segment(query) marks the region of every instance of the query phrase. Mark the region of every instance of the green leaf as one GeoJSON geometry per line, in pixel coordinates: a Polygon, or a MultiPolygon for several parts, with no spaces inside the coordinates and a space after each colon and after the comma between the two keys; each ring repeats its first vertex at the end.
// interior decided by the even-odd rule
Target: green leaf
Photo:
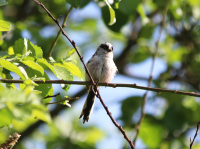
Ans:
{"type": "Polygon", "coordinates": [[[119,9],[125,14],[129,16],[130,15],[132,15],[136,13],[136,9],[138,5],[141,1],[139,0],[123,0],[120,2],[120,6],[119,9]]]}
{"type": "MultiPolygon", "coordinates": [[[[58,63],[56,63],[53,67],[54,71],[55,70],[57,78],[61,80],[67,80],[72,81],[73,80],[73,76],[71,75],[70,71],[60,64],[58,63]]],[[[68,90],[70,87],[70,85],[65,84],[61,84],[61,86],[65,91],[69,91],[68,90]]]]}
{"type": "Polygon", "coordinates": [[[76,52],[75,48],[71,49],[70,52],[69,50],[65,59],[67,59],[76,52]]]}
{"type": "Polygon", "coordinates": [[[29,49],[32,53],[31,56],[33,56],[37,58],[43,58],[43,52],[41,48],[36,45],[32,44],[28,39],[28,51],[29,49]]]}
{"type": "Polygon", "coordinates": [[[148,39],[152,37],[154,29],[154,26],[152,26],[148,24],[144,26],[143,26],[140,31],[138,35],[138,38],[148,38],[148,39]]]}
{"type": "Polygon", "coordinates": [[[160,122],[156,120],[156,119],[149,115],[146,115],[141,126],[139,136],[140,138],[141,136],[142,140],[145,144],[149,148],[155,149],[160,147],[160,144],[162,141],[164,130],[162,126],[161,124],[160,126],[160,122]]]}
{"type": "Polygon", "coordinates": [[[49,123],[51,122],[51,118],[49,112],[44,110],[41,110],[36,108],[33,110],[33,114],[36,118],[49,123]]]}
{"type": "Polygon", "coordinates": [[[24,91],[20,91],[11,89],[7,89],[2,91],[0,91],[0,105],[4,105],[5,108],[1,109],[0,112],[1,119],[0,122],[0,126],[2,126],[10,124],[11,119],[25,120],[23,119],[27,117],[32,117],[32,114],[39,117],[39,118],[48,122],[50,122],[51,121],[50,116],[48,111],[45,107],[41,102],[41,97],[33,93],[32,89],[29,87],[30,88],[25,88],[24,91]],[[1,123],[1,120],[6,121],[1,123]],[[39,115],[36,114],[39,113],[39,115]]]}
{"type": "Polygon", "coordinates": [[[81,0],[79,7],[80,8],[82,8],[86,6],[91,0],[81,0]]]}
{"type": "Polygon", "coordinates": [[[106,5],[105,7],[103,7],[101,8],[102,12],[103,21],[104,21],[106,26],[110,29],[115,32],[120,32],[120,29],[128,22],[129,16],[124,14],[123,12],[122,14],[122,11],[118,9],[115,10],[116,18],[116,23],[112,25],[113,26],[108,25],[110,20],[109,15],[108,16],[109,11],[106,5]]]}
{"type": "Polygon", "coordinates": [[[142,24],[144,25],[148,23],[149,21],[148,17],[146,16],[144,8],[142,3],[140,3],[137,8],[137,11],[140,15],[142,19],[142,24]]]}
{"type": "Polygon", "coordinates": [[[5,90],[5,88],[1,83],[0,86],[0,90],[5,90]]]}
{"type": "Polygon", "coordinates": [[[37,63],[42,66],[45,70],[48,68],[56,75],[57,75],[55,71],[54,70],[52,65],[45,60],[47,59],[41,58],[43,59],[39,59],[38,58],[37,63]]]}
{"type": "Polygon", "coordinates": [[[12,121],[13,116],[11,112],[10,112],[8,108],[3,108],[1,109],[0,110],[0,118],[1,116],[0,121],[0,128],[6,126],[10,125],[12,121]]]}
{"type": "Polygon", "coordinates": [[[26,65],[31,68],[38,71],[43,75],[44,75],[44,69],[38,64],[32,61],[22,61],[23,64],[26,65]]]}
{"type": "Polygon", "coordinates": [[[4,68],[15,73],[21,77],[19,78],[21,78],[25,80],[25,78],[23,74],[21,72],[17,66],[8,61],[1,59],[0,60],[0,65],[4,68]]]}
{"type": "Polygon", "coordinates": [[[104,0],[106,3],[109,9],[110,15],[110,23],[109,21],[108,25],[112,25],[116,22],[115,13],[115,12],[110,5],[108,1],[109,0],[104,0]]]}
{"type": "Polygon", "coordinates": [[[128,98],[124,100],[123,99],[121,110],[122,108],[122,115],[120,119],[124,121],[125,125],[133,124],[132,123],[132,119],[133,115],[138,109],[141,106],[142,100],[144,98],[140,97],[130,97],[128,98]]]}
{"type": "Polygon", "coordinates": [[[27,85],[31,85],[38,86],[38,84],[37,84],[33,81],[30,79],[26,80],[23,82],[23,83],[27,85]]]}
{"type": "Polygon", "coordinates": [[[15,40],[15,45],[13,47],[14,53],[17,54],[24,55],[27,51],[28,47],[27,46],[28,42],[27,44],[27,39],[25,38],[23,39],[22,38],[18,39],[16,42],[15,40]]]}
{"type": "Polygon", "coordinates": [[[8,3],[4,0],[0,0],[0,6],[5,5],[8,3]]]}
{"type": "Polygon", "coordinates": [[[25,69],[21,66],[18,66],[18,67],[20,71],[24,76],[27,80],[28,78],[28,76],[25,69]]]}
{"type": "Polygon", "coordinates": [[[0,20],[0,31],[9,31],[11,27],[10,24],[11,23],[5,22],[7,21],[0,20]]]}
{"type": "MultiPolygon", "coordinates": [[[[53,95],[53,89],[52,84],[38,84],[38,86],[35,86],[35,90],[41,91],[42,92],[41,95],[42,97],[51,96],[53,95]]],[[[43,77],[46,79],[44,80],[50,80],[46,73],[44,71],[44,75],[42,77],[41,73],[38,73],[40,72],[33,70],[35,69],[27,68],[26,71],[29,77],[30,78],[34,78],[35,76],[35,74],[38,78],[43,77]]],[[[50,102],[52,98],[47,98],[42,101],[44,103],[48,103],[50,102]]]]}
{"type": "MultiPolygon", "coordinates": [[[[16,89],[16,87],[14,83],[5,83],[6,87],[6,88],[15,89],[16,89]]],[[[9,73],[4,74],[6,75],[6,79],[13,79],[13,78],[10,74],[10,70],[9,73]]]]}
{"type": "Polygon", "coordinates": [[[66,2],[70,4],[72,6],[77,9],[79,7],[81,0],[66,0],[66,2]]]}
{"type": "Polygon", "coordinates": [[[70,71],[72,75],[75,75],[81,78],[81,72],[77,66],[73,64],[68,62],[64,62],[64,64],[65,68],[66,68],[70,71]]]}
{"type": "Polygon", "coordinates": [[[34,77],[32,78],[30,79],[34,81],[38,81],[43,80],[41,81],[45,82],[45,78],[43,77],[36,77],[38,78],[34,77]]]}
{"type": "Polygon", "coordinates": [[[138,48],[137,52],[136,50],[132,53],[129,55],[129,57],[131,60],[131,62],[135,63],[139,63],[147,59],[151,54],[148,48],[142,47],[143,46],[139,47],[138,48]]]}
{"type": "Polygon", "coordinates": [[[186,119],[185,115],[182,111],[182,107],[180,106],[172,105],[166,110],[164,118],[164,123],[167,128],[168,128],[169,132],[173,132],[172,133],[176,130],[178,130],[182,129],[183,125],[186,123],[186,119]]]}
{"type": "Polygon", "coordinates": [[[111,5],[116,9],[120,8],[119,7],[119,2],[122,0],[114,0],[114,3],[111,5]]]}
{"type": "Polygon", "coordinates": [[[70,103],[69,105],[69,100],[65,100],[61,102],[58,102],[63,105],[65,105],[69,107],[71,107],[70,103]]]}

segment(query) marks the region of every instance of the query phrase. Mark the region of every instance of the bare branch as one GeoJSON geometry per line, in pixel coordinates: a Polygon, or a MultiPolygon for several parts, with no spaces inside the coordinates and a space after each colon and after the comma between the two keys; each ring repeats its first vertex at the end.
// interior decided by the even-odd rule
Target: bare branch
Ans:
{"type": "Polygon", "coordinates": [[[200,120],[197,124],[197,127],[195,135],[192,142],[191,142],[191,137],[190,140],[191,144],[190,142],[190,149],[192,149],[193,144],[198,132],[200,125],[200,120]]]}
{"type": "Polygon", "coordinates": [[[58,26],[60,29],[63,35],[65,36],[75,49],[82,63],[83,64],[86,71],[86,72],[94,85],[96,85],[87,67],[83,59],[83,58],[78,50],[76,46],[76,43],[68,37],[66,33],[65,33],[63,29],[59,23],[59,21],[52,16],[52,15],[43,4],[36,0],[32,0],[34,1],[43,8],[54,21],[58,26]]]}
{"type": "MultiPolygon", "coordinates": [[[[158,40],[156,44],[154,56],[153,54],[153,63],[151,69],[151,73],[149,78],[148,87],[150,87],[152,83],[153,77],[153,73],[155,65],[155,63],[158,51],[159,45],[163,30],[164,30],[165,22],[165,17],[168,9],[169,3],[170,5],[170,0],[168,0],[165,6],[165,8],[163,12],[163,17],[162,21],[161,28],[158,40]]],[[[145,110],[145,106],[147,102],[148,96],[148,90],[144,95],[141,111],[141,117],[137,125],[136,130],[137,130],[136,135],[133,141],[134,145],[139,135],[140,130],[141,126],[141,125],[146,114],[145,110]]],[[[176,90],[175,93],[177,93],[176,90]]]]}
{"type": "Polygon", "coordinates": [[[5,38],[11,31],[10,29],[9,31],[4,34],[0,39],[1,40],[5,38]]]}
{"type": "MultiPolygon", "coordinates": [[[[97,88],[96,84],[93,79],[83,59],[83,58],[78,50],[76,46],[76,43],[68,37],[60,25],[58,21],[58,20],[55,19],[51,14],[45,7],[43,4],[36,0],[32,0],[34,1],[38,4],[45,9],[48,14],[55,22],[59,27],[61,29],[62,33],[69,41],[75,49],[77,53],[79,56],[79,57],[83,64],[87,74],[91,80],[95,88],[97,88]]],[[[132,143],[131,141],[131,143],[129,142],[130,145],[132,149],[134,149],[134,147],[132,143]]],[[[123,134],[125,134],[124,130],[122,128],[121,126],[122,131],[123,130],[123,134]]],[[[97,96],[100,96],[99,91],[98,93],[99,95],[97,96]]]]}
{"type": "Polygon", "coordinates": [[[94,89],[96,90],[98,95],[96,95],[98,99],[99,97],[100,101],[102,104],[108,115],[112,121],[115,126],[119,129],[124,136],[124,137],[127,141],[131,147],[132,149],[136,149],[135,148],[132,142],[128,137],[122,127],[123,126],[121,126],[116,122],[112,116],[111,112],[109,111],[107,106],[105,104],[102,98],[101,97],[100,93],[99,92],[99,91],[95,85],[96,88],[94,89]]]}
{"type": "MultiPolygon", "coordinates": [[[[122,87],[133,88],[138,89],[151,91],[158,92],[159,94],[163,92],[173,93],[176,94],[185,95],[197,97],[200,97],[200,94],[192,92],[187,92],[175,90],[163,89],[159,88],[155,88],[149,87],[139,86],[136,84],[129,84],[113,83],[100,83],[99,81],[98,86],[112,87],[114,88],[118,87],[122,87]]],[[[88,81],[72,81],[56,80],[45,80],[45,83],[42,79],[41,81],[34,81],[35,83],[40,84],[66,84],[83,85],[92,85],[92,82],[88,81]]],[[[23,80],[18,80],[4,79],[0,79],[0,82],[5,83],[22,83],[25,81],[23,80]]]]}
{"type": "Polygon", "coordinates": [[[15,133],[11,136],[10,134],[9,139],[6,140],[6,143],[4,143],[0,145],[0,149],[12,149],[16,143],[17,141],[18,143],[18,139],[19,139],[21,135],[17,134],[19,133],[15,133]]]}
{"type": "Polygon", "coordinates": [[[48,98],[55,97],[61,94],[59,92],[58,94],[51,96],[47,96],[42,99],[44,99],[48,98]]]}

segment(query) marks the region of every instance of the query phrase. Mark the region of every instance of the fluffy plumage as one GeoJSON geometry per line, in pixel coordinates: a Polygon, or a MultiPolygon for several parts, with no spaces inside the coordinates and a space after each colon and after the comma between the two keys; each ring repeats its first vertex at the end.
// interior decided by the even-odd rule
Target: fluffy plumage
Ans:
{"type": "MultiPolygon", "coordinates": [[[[117,71],[117,68],[113,60],[113,46],[109,43],[106,42],[106,43],[100,45],[97,49],[97,50],[90,60],[86,64],[89,70],[91,75],[95,82],[103,82],[110,83],[114,77],[117,71]]],[[[93,88],[92,90],[92,86],[86,86],[88,90],[88,95],[82,110],[81,114],[79,118],[81,118],[83,115],[83,124],[86,120],[88,122],[91,113],[92,113],[94,105],[95,98],[95,94],[93,88]]],[[[86,81],[90,81],[90,79],[86,72],[85,79],[86,81]]]]}

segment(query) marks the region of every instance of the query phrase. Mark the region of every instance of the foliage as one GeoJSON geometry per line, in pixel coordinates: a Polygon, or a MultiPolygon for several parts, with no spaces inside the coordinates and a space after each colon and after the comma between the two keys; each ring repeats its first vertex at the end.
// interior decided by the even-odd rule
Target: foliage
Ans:
{"type": "MultiPolygon", "coordinates": [[[[83,79],[84,70],[74,50],[70,44],[64,37],[60,37],[52,54],[52,57],[45,59],[50,48],[55,39],[56,35],[59,30],[52,20],[43,9],[31,0],[9,0],[8,3],[4,0],[0,0],[0,33],[0,39],[11,27],[11,32],[4,38],[0,42],[0,77],[3,79],[20,79],[24,80],[24,84],[2,83],[0,87],[0,143],[5,142],[10,134],[16,131],[24,137],[16,146],[19,148],[28,148],[25,141],[36,142],[48,148],[94,148],[97,146],[102,149],[103,144],[99,140],[108,140],[111,145],[118,143],[118,149],[128,146],[119,134],[121,140],[114,138],[117,136],[113,130],[114,125],[106,121],[107,115],[103,111],[99,117],[98,112],[91,116],[89,123],[82,126],[78,120],[78,115],[81,111],[80,107],[72,103],[76,101],[69,101],[72,106],[71,110],[62,105],[56,105],[57,108],[48,110],[45,104],[51,102],[51,97],[44,99],[42,98],[53,95],[56,91],[70,97],[80,90],[76,89],[69,92],[70,85],[65,85],[61,84],[62,91],[52,84],[36,84],[34,80],[41,80],[45,81],[54,78],[66,80],[70,80],[83,79]],[[40,125],[47,121],[49,125],[40,125]],[[102,128],[105,123],[108,129],[102,128]],[[99,124],[93,125],[94,120],[99,124]],[[63,113],[59,113],[62,109],[63,113]],[[4,20],[8,21],[6,24],[4,20]]],[[[149,75],[149,64],[155,51],[155,46],[160,32],[163,9],[164,9],[167,1],[153,0],[140,1],[138,0],[100,0],[96,1],[84,0],[56,0],[48,1],[40,0],[52,14],[56,18],[60,17],[59,21],[61,25],[63,18],[59,15],[65,15],[71,5],[75,8],[70,14],[65,30],[71,39],[75,41],[82,55],[87,59],[101,43],[107,41],[114,45],[115,62],[119,71],[119,78],[123,75],[122,83],[131,78],[131,83],[146,86],[149,75]],[[136,66],[138,70],[134,69],[136,66]]],[[[184,1],[176,0],[171,0],[165,22],[165,27],[159,47],[154,74],[153,87],[195,92],[199,93],[200,85],[200,56],[199,49],[200,45],[199,41],[200,29],[199,21],[200,17],[200,0],[188,0],[184,1]]],[[[172,148],[183,149],[189,147],[189,137],[193,137],[193,131],[199,119],[200,102],[198,98],[180,95],[165,93],[150,93],[145,109],[147,113],[140,128],[139,139],[146,148],[156,148],[167,149],[172,148]]],[[[137,124],[141,115],[141,106],[143,102],[143,94],[136,90],[120,89],[120,93],[116,92],[117,88],[112,90],[106,89],[110,91],[104,97],[106,104],[113,103],[108,108],[125,129],[131,139],[133,139],[136,132],[137,124]],[[118,109],[113,111],[116,104],[118,109]]],[[[199,148],[199,143],[197,140],[192,149],[199,148]]],[[[77,96],[83,96],[82,92],[78,92],[77,96]]],[[[136,142],[136,147],[141,148],[139,143],[136,142]]],[[[59,95],[55,100],[62,100],[59,95]]],[[[33,143],[35,148],[38,144],[33,143]]]]}

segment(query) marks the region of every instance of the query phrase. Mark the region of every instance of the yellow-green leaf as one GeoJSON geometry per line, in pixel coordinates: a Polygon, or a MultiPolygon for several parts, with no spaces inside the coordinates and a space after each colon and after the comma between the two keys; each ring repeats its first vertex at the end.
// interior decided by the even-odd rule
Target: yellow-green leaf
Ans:
{"type": "Polygon", "coordinates": [[[11,27],[10,24],[11,23],[5,22],[7,21],[0,20],[0,31],[9,31],[11,27]]]}
{"type": "Polygon", "coordinates": [[[21,72],[17,66],[8,61],[1,59],[0,60],[0,65],[4,68],[15,73],[21,77],[21,78],[25,80],[25,78],[23,74],[21,72]]]}
{"type": "Polygon", "coordinates": [[[38,64],[32,61],[26,60],[28,61],[22,61],[23,64],[26,65],[31,68],[38,71],[43,75],[44,75],[44,69],[38,64]]]}
{"type": "Polygon", "coordinates": [[[81,72],[77,66],[73,64],[68,62],[64,62],[64,64],[65,68],[66,68],[70,71],[72,75],[75,75],[81,78],[81,72]]]}

